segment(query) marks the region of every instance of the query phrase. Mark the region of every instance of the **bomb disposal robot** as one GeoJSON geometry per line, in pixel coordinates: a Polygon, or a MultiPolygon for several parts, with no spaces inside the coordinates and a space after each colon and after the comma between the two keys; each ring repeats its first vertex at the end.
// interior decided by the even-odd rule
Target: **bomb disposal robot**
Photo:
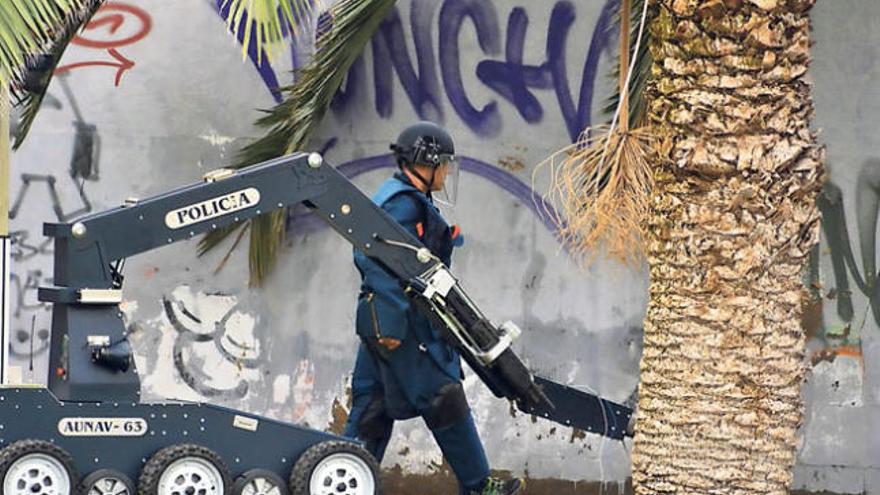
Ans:
{"type": "Polygon", "coordinates": [[[531,374],[510,347],[519,330],[511,322],[496,327],[479,310],[444,264],[317,154],[295,154],[236,171],[223,169],[205,175],[204,181],[142,201],[129,201],[121,207],[83,217],[74,223],[45,223],[44,234],[55,238],[54,286],[39,288],[39,300],[52,304],[52,328],[48,388],[0,387],[0,487],[4,495],[132,495],[136,493],[157,495],[372,495],[379,493],[378,467],[361,445],[339,436],[209,404],[181,402],[141,403],[139,378],[118,306],[122,299],[121,259],[236,223],[287,206],[302,202],[341,235],[396,276],[420,309],[424,311],[496,396],[514,401],[521,411],[618,440],[628,434],[631,409],[531,374]]]}

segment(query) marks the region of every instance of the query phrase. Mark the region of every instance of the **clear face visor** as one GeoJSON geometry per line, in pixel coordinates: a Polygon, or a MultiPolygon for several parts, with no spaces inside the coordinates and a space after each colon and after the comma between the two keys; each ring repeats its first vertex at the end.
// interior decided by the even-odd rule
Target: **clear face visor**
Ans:
{"type": "Polygon", "coordinates": [[[436,173],[441,173],[442,169],[446,168],[446,173],[442,188],[433,194],[434,200],[442,205],[449,207],[455,206],[457,199],[460,174],[460,162],[459,158],[453,155],[441,155],[440,166],[436,173]]]}

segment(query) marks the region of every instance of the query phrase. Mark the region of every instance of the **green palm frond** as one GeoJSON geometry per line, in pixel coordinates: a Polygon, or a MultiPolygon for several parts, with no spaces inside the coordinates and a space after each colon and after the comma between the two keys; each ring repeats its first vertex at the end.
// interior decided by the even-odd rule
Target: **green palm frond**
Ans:
{"type": "MultiPolygon", "coordinates": [[[[296,83],[283,89],[286,95],[284,100],[256,122],[258,126],[268,130],[264,136],[241,150],[235,167],[243,167],[307,148],[310,136],[320,123],[351,65],[357,58],[397,0],[341,0],[330,9],[332,28],[319,40],[314,58],[297,73],[296,83]]],[[[249,261],[250,269],[250,282],[253,287],[262,283],[274,267],[285,233],[286,209],[280,209],[251,221],[249,261]]],[[[232,231],[214,231],[201,240],[200,249],[203,254],[230,235],[232,231]]]]}
{"type": "Polygon", "coordinates": [[[0,5],[0,79],[11,82],[15,86],[24,85],[26,73],[25,67],[29,58],[44,53],[51,48],[58,39],[60,30],[73,22],[78,14],[83,11],[92,0],[1,0],[0,5]]]}
{"type": "Polygon", "coordinates": [[[300,24],[307,18],[312,8],[313,1],[307,0],[225,0],[220,9],[228,9],[227,22],[233,34],[242,39],[242,57],[246,58],[251,40],[255,40],[258,57],[257,64],[261,63],[261,57],[264,51],[271,56],[272,46],[284,40],[286,30],[296,33],[300,24]]]}
{"type": "Polygon", "coordinates": [[[351,64],[355,61],[397,0],[342,0],[331,8],[332,28],[319,41],[317,50],[312,60],[298,72],[296,82],[285,90],[287,95],[284,100],[255,123],[260,127],[269,129],[266,135],[242,150],[236,167],[246,166],[305,148],[312,133],[320,123],[330,104],[332,99],[345,77],[351,64]]]}
{"type": "MultiPolygon", "coordinates": [[[[636,59],[629,91],[629,128],[635,128],[643,121],[646,109],[646,102],[644,98],[644,93],[650,74],[652,59],[649,49],[650,43],[650,29],[643,29],[641,44],[637,44],[639,25],[645,2],[650,0],[632,0],[630,31],[630,51],[634,50],[637,45],[639,46],[638,54],[630,54],[630,61],[634,55],[636,59]]],[[[621,68],[619,62],[613,65],[612,75],[615,89],[603,109],[603,113],[610,115],[614,113],[619,103],[620,97],[619,86],[615,83],[619,80],[621,68]]],[[[654,7],[649,4],[647,17],[645,22],[649,25],[654,15],[654,7]]],[[[617,22],[613,23],[609,29],[620,25],[618,12],[617,22]]]]}
{"type": "Polygon", "coordinates": [[[56,68],[69,44],[82,26],[86,25],[105,0],[89,0],[79,9],[71,12],[57,28],[55,37],[43,53],[33,55],[27,58],[21,83],[12,88],[12,92],[16,105],[21,106],[22,110],[19,122],[15,132],[13,150],[18,149],[24,141],[39,110],[56,68]]]}
{"type": "Polygon", "coordinates": [[[246,224],[242,223],[217,228],[217,229],[210,232],[218,234],[212,237],[206,236],[200,241],[197,250],[197,255],[202,256],[217,247],[225,238],[246,226],[246,224]]]}

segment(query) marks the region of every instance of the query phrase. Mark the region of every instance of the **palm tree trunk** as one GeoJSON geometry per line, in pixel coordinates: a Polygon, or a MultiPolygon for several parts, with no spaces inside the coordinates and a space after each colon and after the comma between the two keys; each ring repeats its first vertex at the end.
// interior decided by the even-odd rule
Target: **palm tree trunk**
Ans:
{"type": "Polygon", "coordinates": [[[797,431],[802,419],[800,388],[804,374],[804,334],[800,318],[806,295],[801,276],[810,251],[818,239],[820,217],[815,202],[823,180],[824,153],[809,126],[813,111],[809,83],[803,79],[809,63],[809,12],[814,0],[659,0],[652,26],[653,75],[648,91],[650,120],[663,138],[656,157],[655,190],[648,227],[647,248],[650,271],[650,300],[646,318],[638,416],[632,459],[636,493],[786,493],[791,484],[797,431]]]}

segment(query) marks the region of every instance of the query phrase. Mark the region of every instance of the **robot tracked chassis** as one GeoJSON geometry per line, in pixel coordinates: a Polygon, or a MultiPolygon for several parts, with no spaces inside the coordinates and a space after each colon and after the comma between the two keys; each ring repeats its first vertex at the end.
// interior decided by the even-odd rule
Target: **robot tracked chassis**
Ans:
{"type": "Polygon", "coordinates": [[[520,330],[510,322],[496,326],[483,315],[446,266],[325,160],[316,153],[290,155],[238,170],[222,169],[207,174],[201,182],[144,200],[129,200],[120,207],[82,217],[73,223],[44,223],[44,234],[54,238],[54,286],[39,288],[38,299],[53,305],[48,387],[0,387],[0,486],[4,495],[132,495],[136,493],[148,495],[374,495],[380,493],[377,463],[358,442],[317,430],[211,404],[175,401],[140,403],[140,381],[118,306],[122,299],[121,261],[129,256],[235,224],[282,207],[302,202],[348,241],[381,264],[399,280],[411,298],[496,396],[513,401],[522,412],[618,440],[630,435],[630,408],[532,374],[510,347],[520,330]]]}

